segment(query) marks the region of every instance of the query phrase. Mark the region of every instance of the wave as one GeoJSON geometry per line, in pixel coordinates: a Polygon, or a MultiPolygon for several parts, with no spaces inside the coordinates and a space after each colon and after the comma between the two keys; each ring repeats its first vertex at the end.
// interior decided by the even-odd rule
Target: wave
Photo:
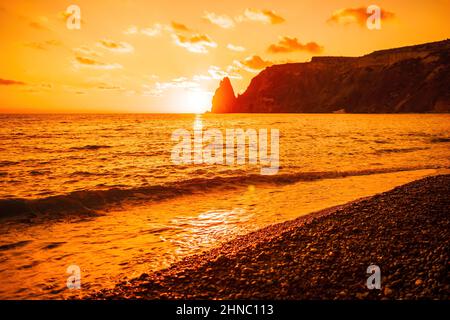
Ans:
{"type": "Polygon", "coordinates": [[[300,172],[281,174],[270,176],[255,174],[228,177],[202,178],[196,178],[158,185],[128,188],[122,188],[116,187],[104,190],[89,190],[75,191],[67,194],[35,199],[14,198],[0,199],[0,218],[12,218],[28,214],[32,217],[40,217],[44,215],[49,218],[54,217],[58,218],[71,213],[85,216],[90,215],[94,216],[100,213],[97,211],[125,201],[159,201],[179,196],[209,191],[216,189],[234,189],[251,185],[285,185],[305,181],[312,181],[326,179],[334,179],[347,177],[428,169],[436,169],[436,166],[421,166],[419,167],[408,167],[386,168],[346,171],[300,172]]]}
{"type": "Polygon", "coordinates": [[[73,147],[69,149],[71,150],[97,150],[107,148],[111,148],[111,146],[105,145],[85,145],[87,146],[77,147],[73,147]]]}
{"type": "Polygon", "coordinates": [[[23,240],[25,241],[21,241],[13,243],[8,244],[0,245],[0,251],[10,250],[11,249],[15,249],[26,245],[32,242],[31,240],[23,240]]]}
{"type": "Polygon", "coordinates": [[[17,161],[13,161],[3,160],[5,161],[0,161],[0,167],[5,167],[19,164],[21,162],[17,161]]]}
{"type": "Polygon", "coordinates": [[[429,149],[429,147],[412,147],[410,148],[392,148],[380,149],[374,152],[373,154],[382,155],[382,154],[399,153],[406,153],[418,151],[425,150],[429,149]]]}
{"type": "Polygon", "coordinates": [[[449,138],[445,137],[435,137],[437,138],[433,138],[429,141],[432,143],[443,143],[450,142],[450,136],[449,138]]]}

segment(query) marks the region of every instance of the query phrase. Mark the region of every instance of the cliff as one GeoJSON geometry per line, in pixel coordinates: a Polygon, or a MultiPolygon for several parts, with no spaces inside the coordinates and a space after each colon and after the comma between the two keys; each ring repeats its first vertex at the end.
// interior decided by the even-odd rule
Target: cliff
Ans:
{"type": "Polygon", "coordinates": [[[228,83],[222,84],[213,99],[212,112],[219,113],[329,113],[334,112],[363,113],[450,112],[450,40],[379,51],[360,57],[315,57],[308,63],[292,63],[268,67],[253,79],[246,91],[235,99],[221,99],[225,92],[229,92],[228,83]]]}

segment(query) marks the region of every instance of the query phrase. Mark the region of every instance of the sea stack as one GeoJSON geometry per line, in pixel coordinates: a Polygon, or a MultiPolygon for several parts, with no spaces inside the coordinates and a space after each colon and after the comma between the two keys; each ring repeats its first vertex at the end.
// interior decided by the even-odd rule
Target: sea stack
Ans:
{"type": "Polygon", "coordinates": [[[236,98],[234,92],[234,91],[229,78],[225,77],[220,83],[219,88],[215,92],[212,102],[212,113],[227,113],[234,112],[236,102],[236,98]]]}

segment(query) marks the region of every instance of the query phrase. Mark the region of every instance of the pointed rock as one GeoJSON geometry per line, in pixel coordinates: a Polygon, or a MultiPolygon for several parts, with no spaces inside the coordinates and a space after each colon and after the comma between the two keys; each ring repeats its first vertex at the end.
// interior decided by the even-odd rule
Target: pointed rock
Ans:
{"type": "Polygon", "coordinates": [[[220,83],[219,87],[216,91],[212,101],[212,113],[226,113],[235,112],[236,99],[233,88],[230,81],[228,77],[225,77],[220,83]]]}

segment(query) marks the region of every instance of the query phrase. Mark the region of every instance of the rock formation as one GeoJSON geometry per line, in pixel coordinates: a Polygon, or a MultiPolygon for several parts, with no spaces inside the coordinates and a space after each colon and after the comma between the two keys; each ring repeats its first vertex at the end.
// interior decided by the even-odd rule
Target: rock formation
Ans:
{"type": "Polygon", "coordinates": [[[219,87],[216,91],[212,102],[213,108],[213,112],[218,113],[225,113],[229,112],[235,108],[236,99],[233,88],[230,81],[228,77],[225,77],[220,83],[219,87]]]}
{"type": "Polygon", "coordinates": [[[308,63],[292,63],[268,67],[253,79],[245,92],[236,98],[228,78],[224,78],[213,99],[212,112],[217,113],[241,112],[246,113],[329,113],[333,112],[362,113],[450,112],[450,39],[438,42],[379,51],[360,57],[315,57],[308,63]]]}

